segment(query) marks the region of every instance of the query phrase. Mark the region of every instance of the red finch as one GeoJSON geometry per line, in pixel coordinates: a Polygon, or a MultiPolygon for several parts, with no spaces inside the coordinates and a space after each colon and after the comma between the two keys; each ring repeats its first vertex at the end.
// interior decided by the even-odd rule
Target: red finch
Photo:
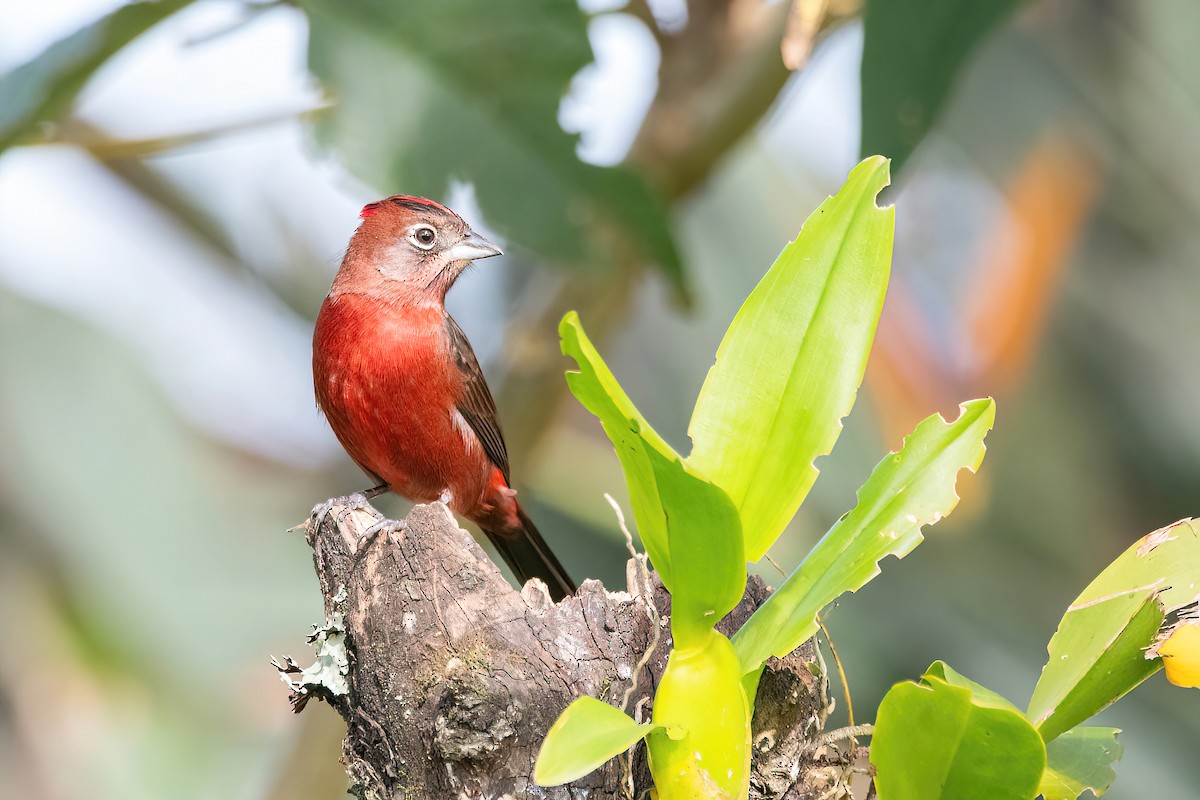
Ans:
{"type": "Polygon", "coordinates": [[[313,369],[317,401],[349,456],[378,484],[372,495],[388,489],[417,502],[440,501],[481,528],[520,581],[540,577],[556,600],[574,592],[575,585],[520,506],[510,485],[509,463],[493,399],[466,335],[444,308],[445,294],[472,260],[500,255],[501,250],[473,231],[458,214],[433,201],[407,196],[397,196],[367,205],[315,324],[313,347],[313,369]]]}

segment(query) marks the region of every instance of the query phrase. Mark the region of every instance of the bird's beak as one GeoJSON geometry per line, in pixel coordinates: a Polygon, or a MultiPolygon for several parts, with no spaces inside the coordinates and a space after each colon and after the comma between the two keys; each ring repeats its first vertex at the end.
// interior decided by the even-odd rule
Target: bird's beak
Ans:
{"type": "Polygon", "coordinates": [[[468,230],[466,237],[458,243],[452,246],[448,253],[451,261],[470,261],[504,254],[501,249],[475,232],[468,230]]]}

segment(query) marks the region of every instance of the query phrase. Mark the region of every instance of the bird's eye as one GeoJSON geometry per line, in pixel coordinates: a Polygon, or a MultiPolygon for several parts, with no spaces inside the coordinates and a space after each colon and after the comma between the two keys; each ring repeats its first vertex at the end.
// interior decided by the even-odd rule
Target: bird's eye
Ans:
{"type": "Polygon", "coordinates": [[[437,239],[437,233],[431,226],[420,226],[414,230],[411,236],[412,241],[419,247],[427,250],[431,248],[437,239]]]}

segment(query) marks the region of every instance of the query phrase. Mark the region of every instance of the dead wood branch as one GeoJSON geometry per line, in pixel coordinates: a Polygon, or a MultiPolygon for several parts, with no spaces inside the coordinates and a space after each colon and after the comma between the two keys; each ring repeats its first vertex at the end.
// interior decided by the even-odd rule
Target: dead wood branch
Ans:
{"type": "MultiPolygon", "coordinates": [[[[628,591],[609,592],[597,580],[584,581],[577,595],[555,605],[537,581],[517,592],[442,504],[416,506],[402,531],[363,538],[361,533],[377,520],[367,512],[334,509],[319,527],[311,520],[307,532],[329,619],[311,637],[319,645],[318,663],[300,673],[294,662],[280,664],[304,699],[317,696],[330,702],[348,724],[343,757],[355,793],[365,800],[428,798],[617,798],[625,796],[618,761],[566,787],[542,790],[531,783],[533,763],[545,732],[568,703],[584,693],[618,705],[652,637],[652,623],[637,592],[642,580],[630,560],[628,591]]],[[[754,719],[755,753],[752,797],[799,798],[826,796],[845,757],[829,751],[803,756],[807,744],[820,730],[830,709],[824,666],[811,642],[783,661],[772,660],[763,676],[754,719]]],[[[652,574],[662,636],[658,649],[646,662],[629,708],[648,718],[650,696],[664,667],[669,647],[669,595],[652,574]]],[[[754,578],[741,605],[720,625],[727,632],[735,630],[770,591],[754,578]]],[[[639,797],[650,784],[642,749],[634,758],[634,781],[639,797]]]]}

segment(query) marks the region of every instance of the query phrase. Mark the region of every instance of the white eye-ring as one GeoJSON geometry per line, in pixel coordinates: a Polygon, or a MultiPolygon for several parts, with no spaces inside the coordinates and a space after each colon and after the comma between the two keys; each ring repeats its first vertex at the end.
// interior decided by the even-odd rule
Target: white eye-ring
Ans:
{"type": "Polygon", "coordinates": [[[426,225],[421,225],[414,228],[410,234],[409,239],[415,246],[423,250],[429,250],[433,247],[437,240],[437,232],[432,226],[426,225]]]}

